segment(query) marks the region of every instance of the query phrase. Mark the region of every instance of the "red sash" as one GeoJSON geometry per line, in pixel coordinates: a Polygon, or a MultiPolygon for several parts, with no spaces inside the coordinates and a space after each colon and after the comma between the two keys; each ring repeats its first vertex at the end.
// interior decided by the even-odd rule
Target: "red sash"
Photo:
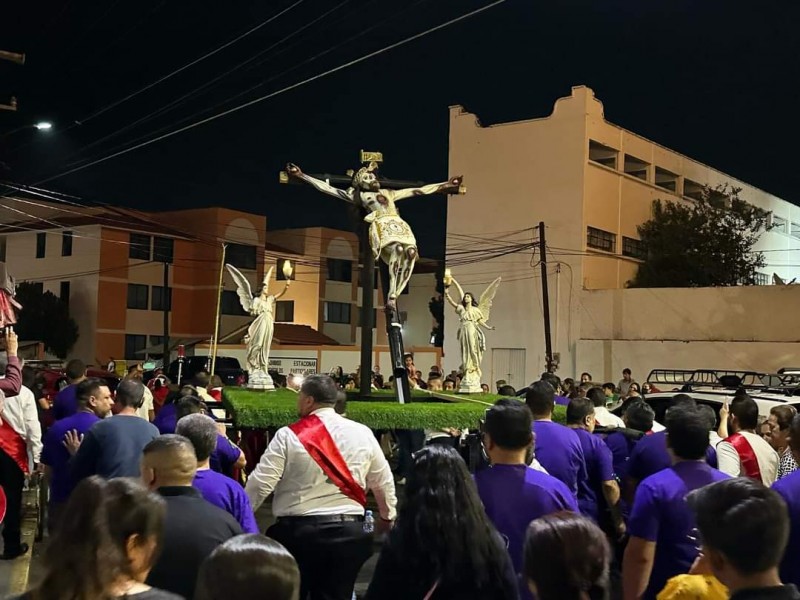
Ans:
{"type": "Polygon", "coordinates": [[[326,475],[341,491],[344,495],[365,507],[367,502],[365,490],[355,481],[347,465],[329,432],[320,418],[316,415],[309,415],[288,426],[295,434],[305,449],[326,475]]]}
{"type": "Polygon", "coordinates": [[[762,482],[760,470],[755,452],[750,444],[744,436],[739,433],[735,433],[724,440],[733,446],[740,458],[742,469],[745,475],[750,478],[762,482]]]}
{"type": "Polygon", "coordinates": [[[11,425],[4,420],[0,418],[0,451],[4,452],[15,461],[25,475],[29,472],[27,446],[26,442],[23,437],[12,428],[11,425]]]}

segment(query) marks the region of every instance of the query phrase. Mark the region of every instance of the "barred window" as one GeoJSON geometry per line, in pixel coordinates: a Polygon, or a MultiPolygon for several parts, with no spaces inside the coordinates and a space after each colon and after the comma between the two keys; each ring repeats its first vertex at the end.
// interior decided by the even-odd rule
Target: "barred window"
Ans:
{"type": "Polygon", "coordinates": [[[788,231],[788,224],[786,218],[779,217],[773,214],[772,219],[772,231],[786,234],[788,231]]]}
{"type": "Polygon", "coordinates": [[[587,227],[587,246],[590,248],[601,250],[608,252],[616,252],[616,234],[595,228],[591,227],[587,227]]]}
{"type": "Polygon", "coordinates": [[[771,282],[770,277],[767,273],[757,272],[755,274],[754,281],[755,285],[770,285],[771,282]]]}
{"type": "Polygon", "coordinates": [[[623,236],[622,254],[625,256],[641,260],[646,259],[646,249],[643,242],[640,240],[623,236]]]}

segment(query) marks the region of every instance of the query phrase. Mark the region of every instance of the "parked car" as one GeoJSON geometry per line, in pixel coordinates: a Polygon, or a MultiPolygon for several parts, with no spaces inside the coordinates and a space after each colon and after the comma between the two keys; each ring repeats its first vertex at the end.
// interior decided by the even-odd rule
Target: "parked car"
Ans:
{"type": "MultiPolygon", "coordinates": [[[[190,383],[192,379],[199,371],[210,371],[210,359],[206,356],[188,356],[183,359],[180,381],[178,381],[179,360],[171,361],[166,373],[170,381],[180,384],[190,383]]],[[[219,376],[225,386],[243,386],[247,381],[247,373],[242,369],[238,359],[231,357],[217,356],[215,363],[215,374],[219,376]]]]}

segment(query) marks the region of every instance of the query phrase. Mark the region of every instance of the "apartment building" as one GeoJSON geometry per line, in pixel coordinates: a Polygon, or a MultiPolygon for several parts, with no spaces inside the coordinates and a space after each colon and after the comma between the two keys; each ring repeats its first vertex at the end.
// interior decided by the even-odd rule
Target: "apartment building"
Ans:
{"type": "MultiPolygon", "coordinates": [[[[691,202],[704,186],[727,184],[741,189],[740,198],[770,212],[773,229],[763,235],[756,249],[766,251],[768,265],[759,276],[759,283],[769,284],[774,272],[787,281],[800,275],[800,207],[611,123],[604,119],[603,106],[588,87],[578,86],[567,96],[556,101],[551,116],[484,127],[477,116],[456,105],[450,111],[449,173],[464,173],[469,194],[451,198],[448,208],[448,259],[451,263],[468,245],[464,239],[498,240],[508,245],[530,243],[537,238],[536,225],[543,220],[547,227],[549,290],[554,347],[569,374],[574,366],[575,347],[581,333],[581,319],[592,316],[583,307],[583,290],[620,289],[634,277],[643,252],[636,227],[649,219],[654,199],[691,202]]],[[[485,380],[508,379],[519,387],[540,374],[544,367],[542,296],[538,257],[527,251],[452,268],[454,276],[477,293],[497,275],[505,277],[493,307],[492,321],[498,330],[487,333],[488,349],[484,366],[485,380]]],[[[445,357],[457,356],[456,319],[446,319],[445,357]]],[[[626,315],[621,311],[612,317],[620,324],[626,315]]],[[[679,326],[672,334],[680,340],[679,326]]]]}

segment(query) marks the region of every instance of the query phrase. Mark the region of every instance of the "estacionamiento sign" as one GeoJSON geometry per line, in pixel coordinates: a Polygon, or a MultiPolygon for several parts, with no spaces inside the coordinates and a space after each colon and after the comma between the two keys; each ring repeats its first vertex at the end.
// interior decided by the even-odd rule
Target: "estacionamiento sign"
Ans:
{"type": "Polygon", "coordinates": [[[317,373],[318,371],[318,362],[316,358],[303,358],[281,357],[269,357],[269,370],[274,370],[283,375],[295,374],[304,376],[317,373]]]}

